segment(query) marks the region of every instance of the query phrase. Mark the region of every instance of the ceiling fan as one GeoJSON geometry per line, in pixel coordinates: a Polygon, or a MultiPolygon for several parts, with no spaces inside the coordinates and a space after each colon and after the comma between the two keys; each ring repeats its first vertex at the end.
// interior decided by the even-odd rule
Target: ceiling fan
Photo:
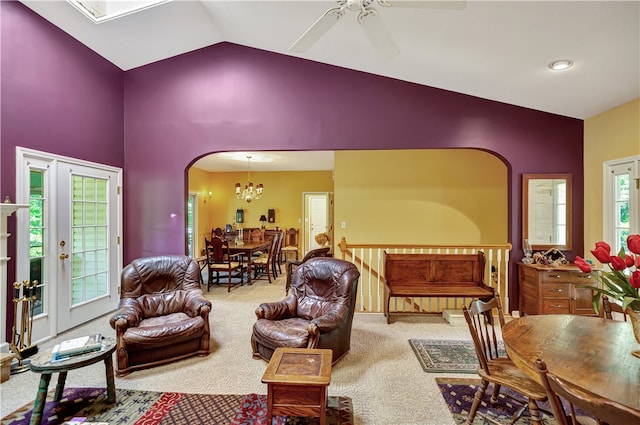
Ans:
{"type": "Polygon", "coordinates": [[[328,9],[288,50],[301,53],[306,51],[312,46],[340,20],[348,11],[357,12],[357,19],[371,43],[378,53],[387,57],[393,57],[399,53],[399,49],[376,9],[374,3],[384,7],[415,8],[435,8],[462,9],[466,7],[466,1],[462,0],[437,1],[393,0],[336,0],[339,6],[328,9]]]}

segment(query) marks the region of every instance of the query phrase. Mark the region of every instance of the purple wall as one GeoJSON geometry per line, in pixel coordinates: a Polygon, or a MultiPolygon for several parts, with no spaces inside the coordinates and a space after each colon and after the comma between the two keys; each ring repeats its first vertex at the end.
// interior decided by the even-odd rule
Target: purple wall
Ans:
{"type": "MultiPolygon", "coordinates": [[[[15,203],[15,147],[20,146],[124,168],[124,123],[123,74],[121,70],[39,16],[18,2],[0,1],[1,34],[1,87],[0,110],[1,116],[0,143],[0,196],[2,200],[8,195],[15,203]]],[[[8,282],[15,281],[15,263],[11,260],[8,265],[8,282]]],[[[15,258],[15,238],[10,238],[8,252],[10,257],[15,258]]],[[[15,215],[9,218],[9,232],[15,235],[15,215]]],[[[14,306],[8,306],[9,314],[14,306]]]]}
{"type": "Polygon", "coordinates": [[[112,65],[17,2],[1,2],[2,24],[2,147],[0,196],[10,195],[15,200],[14,147],[18,145],[116,166],[124,166],[125,263],[137,257],[161,253],[184,252],[186,169],[195,159],[208,153],[229,150],[279,150],[459,148],[477,148],[492,152],[507,162],[510,172],[510,209],[509,238],[514,246],[513,258],[521,258],[521,177],[522,173],[564,172],[573,174],[573,223],[574,247],[568,258],[583,252],[583,174],[582,163],[583,125],[582,121],[263,51],[224,43],[123,73],[112,65]]]}
{"type": "Polygon", "coordinates": [[[127,72],[125,78],[125,151],[126,247],[125,262],[135,257],[168,252],[184,252],[185,169],[196,158],[212,152],[231,150],[310,150],[432,148],[477,148],[492,152],[503,159],[511,170],[509,239],[514,246],[513,258],[521,258],[521,177],[523,173],[564,172],[573,174],[573,220],[574,250],[567,257],[583,252],[583,176],[582,163],[583,125],[582,121],[377,76],[226,43],[222,43],[127,72]]]}

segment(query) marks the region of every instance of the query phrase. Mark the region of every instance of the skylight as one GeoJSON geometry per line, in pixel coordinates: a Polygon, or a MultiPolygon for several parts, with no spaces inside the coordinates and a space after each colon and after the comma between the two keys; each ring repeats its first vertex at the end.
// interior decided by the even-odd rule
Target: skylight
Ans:
{"type": "Polygon", "coordinates": [[[100,23],[121,17],[165,3],[172,0],[66,0],[95,23],[100,23]]]}

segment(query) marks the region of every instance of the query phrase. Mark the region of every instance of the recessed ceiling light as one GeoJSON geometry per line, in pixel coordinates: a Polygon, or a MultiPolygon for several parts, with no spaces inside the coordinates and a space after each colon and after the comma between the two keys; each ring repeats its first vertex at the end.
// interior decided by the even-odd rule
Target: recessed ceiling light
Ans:
{"type": "Polygon", "coordinates": [[[567,59],[563,59],[561,60],[557,60],[549,64],[549,67],[551,70],[560,71],[568,69],[573,66],[573,61],[567,59]]]}

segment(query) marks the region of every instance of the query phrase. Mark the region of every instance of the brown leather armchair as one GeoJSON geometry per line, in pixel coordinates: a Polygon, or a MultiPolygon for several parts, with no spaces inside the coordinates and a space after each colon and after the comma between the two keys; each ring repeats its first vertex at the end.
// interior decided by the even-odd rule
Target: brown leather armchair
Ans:
{"type": "Polygon", "coordinates": [[[298,267],[299,266],[307,261],[312,258],[321,257],[326,257],[331,247],[324,247],[311,250],[304,256],[302,260],[288,261],[286,264],[286,277],[285,294],[288,294],[292,282],[293,274],[298,267]]]}
{"type": "Polygon", "coordinates": [[[286,299],[278,302],[262,303],[256,310],[257,321],[254,325],[251,341],[254,357],[269,361],[276,347],[305,348],[317,348],[332,349],[334,364],[350,350],[350,339],[358,282],[360,274],[355,265],[347,261],[338,259],[321,257],[308,260],[298,268],[294,274],[290,293],[286,299]]]}
{"type": "Polygon", "coordinates": [[[211,302],[204,297],[200,284],[199,267],[192,258],[182,255],[164,255],[133,260],[121,273],[121,294],[118,308],[110,320],[110,326],[116,330],[117,356],[117,375],[122,376],[136,370],[154,366],[195,355],[205,356],[209,354],[210,335],[209,322],[209,314],[211,310],[211,302]]]}

